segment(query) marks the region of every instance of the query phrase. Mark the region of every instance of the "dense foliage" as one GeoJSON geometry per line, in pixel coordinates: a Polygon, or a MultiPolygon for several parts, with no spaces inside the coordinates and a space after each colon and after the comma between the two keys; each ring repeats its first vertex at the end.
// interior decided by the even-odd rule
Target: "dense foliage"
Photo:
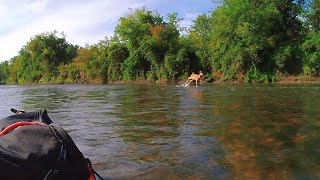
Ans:
{"type": "Polygon", "coordinates": [[[179,25],[180,19],[176,13],[169,14],[164,18],[157,12],[144,9],[139,9],[120,18],[113,37],[107,38],[94,45],[80,48],[67,42],[63,34],[59,35],[55,32],[43,33],[34,37],[22,48],[17,56],[0,64],[0,84],[53,83],[102,83],[110,81],[135,80],[143,80],[167,82],[172,82],[184,79],[192,72],[204,71],[207,81],[214,79],[233,80],[251,82],[269,82],[276,81],[278,76],[287,75],[320,76],[320,0],[261,0],[257,1],[247,0],[223,0],[220,7],[214,9],[211,13],[199,15],[194,22],[191,28],[184,32],[179,25]]]}

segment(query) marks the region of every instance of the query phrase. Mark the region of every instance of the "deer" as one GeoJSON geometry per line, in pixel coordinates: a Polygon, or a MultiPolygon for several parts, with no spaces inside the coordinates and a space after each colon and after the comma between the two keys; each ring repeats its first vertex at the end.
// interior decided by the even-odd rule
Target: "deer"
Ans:
{"type": "Polygon", "coordinates": [[[199,81],[201,86],[202,82],[202,77],[204,76],[201,70],[200,69],[199,74],[195,74],[193,71],[192,73],[188,79],[185,85],[186,86],[187,86],[193,81],[195,81],[196,82],[196,86],[197,88],[197,83],[199,81]]]}

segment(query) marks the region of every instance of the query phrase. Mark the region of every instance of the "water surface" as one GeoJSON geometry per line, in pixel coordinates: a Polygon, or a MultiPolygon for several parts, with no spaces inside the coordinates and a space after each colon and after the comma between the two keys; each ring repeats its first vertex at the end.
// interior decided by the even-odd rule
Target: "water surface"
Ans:
{"type": "Polygon", "coordinates": [[[181,87],[173,85],[166,86],[150,85],[59,85],[37,86],[0,86],[0,117],[11,115],[10,108],[25,109],[31,111],[46,108],[52,120],[66,129],[84,155],[93,161],[95,169],[104,177],[114,179],[286,179],[320,179],[320,116],[319,112],[320,102],[320,85],[212,85],[196,87],[181,87]]]}

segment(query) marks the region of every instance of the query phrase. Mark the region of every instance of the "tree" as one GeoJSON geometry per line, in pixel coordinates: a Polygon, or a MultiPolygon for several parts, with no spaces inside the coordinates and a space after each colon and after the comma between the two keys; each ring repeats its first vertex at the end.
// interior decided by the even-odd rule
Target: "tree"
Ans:
{"type": "Polygon", "coordinates": [[[69,83],[73,83],[79,81],[87,81],[88,75],[88,67],[87,67],[90,60],[93,56],[94,52],[97,49],[90,47],[86,47],[88,48],[79,48],[77,55],[72,61],[71,63],[63,65],[61,65],[59,69],[61,78],[59,83],[65,83],[63,82],[69,83]]]}
{"type": "Polygon", "coordinates": [[[320,75],[320,1],[318,0],[312,0],[311,2],[309,1],[306,2],[306,8],[305,6],[306,14],[306,19],[305,24],[307,32],[303,43],[301,47],[303,54],[303,73],[307,75],[320,75]]]}
{"type": "Polygon", "coordinates": [[[273,74],[280,73],[296,73],[301,71],[301,60],[299,57],[299,44],[302,33],[302,24],[299,18],[301,6],[298,2],[283,0],[280,1],[272,0],[253,1],[249,0],[240,1],[236,0],[225,0],[222,6],[213,12],[211,16],[213,20],[211,28],[213,33],[211,43],[212,46],[211,51],[212,66],[214,71],[221,71],[224,75],[224,79],[232,79],[236,78],[238,74],[244,74],[247,80],[268,81],[272,80],[273,74]]]}
{"type": "Polygon", "coordinates": [[[16,56],[12,58],[11,58],[9,62],[8,75],[8,77],[6,83],[9,84],[17,84],[18,82],[18,69],[20,69],[21,63],[18,58],[20,56],[16,56]]]}
{"type": "Polygon", "coordinates": [[[162,25],[162,19],[158,13],[154,14],[152,12],[145,9],[139,9],[134,12],[130,14],[125,17],[120,17],[120,23],[116,26],[115,34],[119,37],[121,42],[125,43],[129,51],[129,57],[125,61],[123,67],[122,65],[123,77],[125,79],[134,79],[140,77],[146,78],[147,73],[150,69],[150,63],[147,59],[143,53],[141,48],[142,48],[144,44],[148,43],[148,36],[150,37],[152,35],[150,30],[150,26],[158,25],[162,25]]]}
{"type": "Polygon", "coordinates": [[[177,58],[178,52],[182,49],[179,39],[180,35],[179,28],[179,19],[176,13],[169,14],[166,23],[161,16],[156,12],[149,11],[145,9],[139,9],[124,17],[120,18],[120,23],[116,28],[116,34],[119,38],[121,43],[125,44],[128,50],[129,54],[128,58],[123,63],[121,68],[123,79],[131,79],[142,78],[151,80],[166,79],[175,79],[180,72],[176,67],[181,67],[183,61],[180,61],[184,55],[177,58]],[[176,64],[171,66],[171,63],[176,64]]]}
{"type": "Polygon", "coordinates": [[[21,49],[19,53],[18,60],[21,64],[20,68],[17,73],[18,73],[18,78],[20,83],[48,82],[52,81],[58,74],[58,66],[66,64],[70,62],[72,58],[76,56],[77,49],[78,47],[68,43],[63,34],[61,38],[57,36],[57,31],[51,32],[43,33],[34,37],[21,49]]]}
{"type": "Polygon", "coordinates": [[[202,70],[210,72],[212,69],[210,61],[210,48],[211,50],[210,42],[213,33],[211,28],[212,24],[212,20],[211,16],[206,14],[202,14],[197,17],[192,26],[188,38],[190,38],[192,42],[188,44],[191,44],[191,46],[194,46],[196,55],[200,60],[200,65],[203,69],[202,70]]]}
{"type": "Polygon", "coordinates": [[[109,63],[104,67],[107,67],[107,72],[108,80],[121,80],[123,77],[121,70],[121,68],[123,65],[124,61],[128,58],[129,54],[127,47],[125,45],[118,42],[119,43],[113,43],[108,50],[108,61],[109,63]]]}
{"type": "Polygon", "coordinates": [[[5,84],[8,78],[9,74],[9,62],[7,61],[3,61],[5,62],[0,63],[0,84],[5,84]]]}

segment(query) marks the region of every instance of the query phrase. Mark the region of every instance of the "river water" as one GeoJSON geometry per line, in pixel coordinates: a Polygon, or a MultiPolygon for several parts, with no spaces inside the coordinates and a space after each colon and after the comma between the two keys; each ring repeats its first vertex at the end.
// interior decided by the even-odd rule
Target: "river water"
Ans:
{"type": "Polygon", "coordinates": [[[320,85],[314,84],[304,85],[211,85],[196,87],[192,86],[184,87],[173,85],[164,86],[152,85],[57,85],[35,86],[0,86],[0,118],[11,115],[10,108],[23,109],[30,111],[36,111],[46,108],[51,119],[66,129],[84,155],[93,161],[95,170],[105,178],[114,179],[316,179],[320,178],[320,85]]]}

